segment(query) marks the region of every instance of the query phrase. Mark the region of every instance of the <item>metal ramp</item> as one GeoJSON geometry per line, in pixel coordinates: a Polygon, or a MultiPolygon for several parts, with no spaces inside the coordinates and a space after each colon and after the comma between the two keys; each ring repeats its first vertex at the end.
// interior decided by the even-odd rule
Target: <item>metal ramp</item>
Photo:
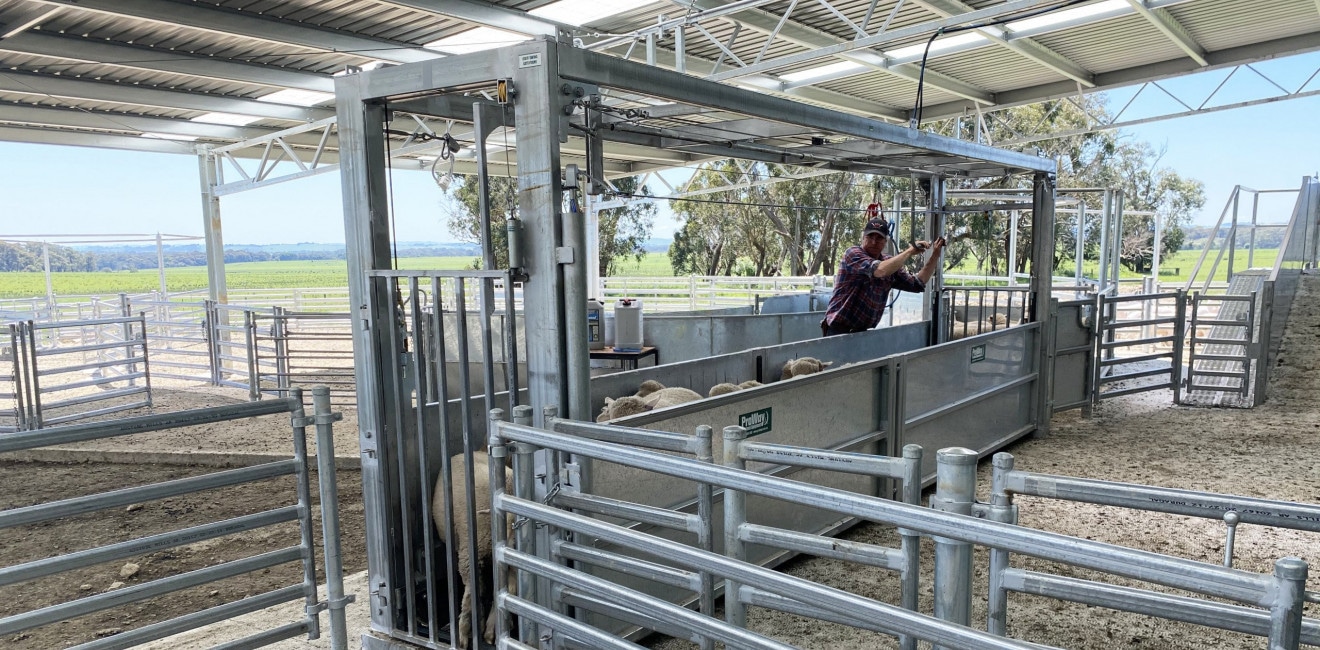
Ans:
{"type": "Polygon", "coordinates": [[[1262,269],[1253,269],[1234,274],[1224,295],[1193,294],[1188,332],[1189,350],[1183,401],[1188,404],[1250,408],[1254,402],[1252,375],[1257,342],[1256,333],[1257,296],[1270,271],[1262,269]]]}

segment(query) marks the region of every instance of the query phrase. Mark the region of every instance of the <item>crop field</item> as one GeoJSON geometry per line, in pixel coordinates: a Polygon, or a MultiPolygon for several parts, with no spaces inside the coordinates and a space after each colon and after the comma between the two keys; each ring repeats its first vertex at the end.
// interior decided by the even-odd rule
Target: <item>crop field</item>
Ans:
{"type": "MultiPolygon", "coordinates": [[[[346,262],[339,260],[235,263],[226,266],[228,287],[232,289],[347,287],[346,262]]],[[[158,272],[153,270],[110,272],[65,272],[52,274],[53,291],[58,295],[102,295],[151,292],[159,287],[158,272]]],[[[25,298],[45,295],[45,279],[41,272],[2,272],[0,276],[0,298],[25,298]]],[[[653,252],[645,255],[640,262],[630,259],[619,262],[615,270],[618,277],[672,276],[672,269],[667,253],[653,252]]],[[[207,285],[206,269],[202,267],[166,268],[167,287],[172,292],[204,289],[207,285]]],[[[1201,251],[1183,250],[1162,261],[1160,280],[1166,282],[1186,280],[1196,263],[1201,251]]],[[[401,258],[400,268],[450,270],[471,268],[476,259],[469,256],[401,258]]],[[[1273,266],[1278,249],[1256,250],[1253,267],[1273,266]]],[[[989,274],[975,268],[973,261],[945,272],[972,276],[989,274]]],[[[1239,271],[1247,268],[1247,252],[1239,250],[1236,255],[1235,266],[1239,271]]],[[[1227,276],[1226,259],[1218,269],[1215,279],[1221,281],[1227,276]]],[[[1059,270],[1058,275],[1072,275],[1072,266],[1065,261],[1065,268],[1059,270]]],[[[1092,263],[1086,267],[1087,276],[1094,277],[1096,265],[1092,263]]],[[[1125,269],[1122,277],[1135,278],[1140,276],[1125,269]]],[[[1213,261],[1213,254],[1206,261],[1203,271],[1208,270],[1213,261]]]]}

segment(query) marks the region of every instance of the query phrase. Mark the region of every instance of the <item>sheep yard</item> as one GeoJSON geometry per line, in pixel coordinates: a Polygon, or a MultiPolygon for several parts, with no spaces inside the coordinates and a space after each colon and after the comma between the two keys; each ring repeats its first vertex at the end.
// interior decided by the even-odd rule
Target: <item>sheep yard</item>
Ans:
{"type": "MultiPolygon", "coordinates": [[[[1320,412],[1312,406],[1320,381],[1320,278],[1303,276],[1265,405],[1252,410],[1173,407],[1168,392],[1141,393],[1103,402],[1088,419],[1073,411],[1056,415],[1050,437],[1024,440],[1007,449],[1024,470],[1313,503],[1320,502],[1320,412]]],[[[206,463],[255,463],[259,454],[289,453],[288,419],[272,416],[245,421],[239,426],[209,426],[125,437],[60,461],[55,453],[0,460],[0,510],[212,471],[214,467],[183,464],[187,453],[206,463]],[[135,457],[172,463],[121,462],[135,457]]],[[[293,486],[271,482],[270,489],[234,488],[0,531],[5,566],[157,531],[185,527],[192,521],[215,520],[288,504],[293,486]]],[[[1009,600],[1009,632],[1016,637],[1066,648],[1105,650],[1113,648],[1262,648],[1264,640],[1089,607],[1016,595],[1009,600]]],[[[117,581],[124,585],[209,565],[296,542],[296,529],[290,525],[186,546],[7,587],[0,617],[113,589],[117,581]],[[120,577],[128,563],[137,565],[136,575],[120,577]]],[[[1223,555],[1224,526],[1216,522],[1019,497],[1023,525],[1216,563],[1223,555]]],[[[208,587],[177,592],[134,606],[115,608],[3,638],[7,648],[62,648],[298,580],[298,566],[292,564],[208,587]]],[[[748,628],[805,648],[896,647],[889,639],[864,632],[752,608],[748,628]]],[[[1313,535],[1243,525],[1238,531],[1234,566],[1266,573],[1275,558],[1292,555],[1320,567],[1320,540],[1313,535]]],[[[826,560],[800,558],[782,568],[790,573],[888,602],[897,602],[897,577],[826,560]]],[[[361,572],[366,566],[360,473],[342,467],[339,474],[345,573],[361,572]]],[[[210,389],[159,390],[156,410],[195,408],[243,400],[242,391],[210,389]]],[[[356,457],[356,421],[350,409],[335,427],[338,457],[356,457]]],[[[892,544],[894,531],[864,523],[845,535],[852,540],[892,544]]],[[[978,553],[973,622],[984,627],[984,553],[978,553]]],[[[933,556],[928,545],[922,548],[927,585],[933,556]]],[[[1320,570],[1312,570],[1307,589],[1320,591],[1320,570]]],[[[660,648],[688,647],[675,640],[650,639],[660,648]]],[[[990,481],[985,463],[979,481],[983,500],[990,481]]],[[[1015,557],[1014,565],[1036,568],[1036,561],[1015,557]]],[[[1307,617],[1320,617],[1320,605],[1307,604],[1307,617]]],[[[922,610],[930,613],[929,593],[922,610]]]]}
{"type": "MultiPolygon", "coordinates": [[[[0,457],[0,511],[219,471],[228,467],[254,465],[272,458],[293,456],[288,415],[253,418],[217,425],[203,425],[153,433],[138,434],[62,448],[34,450],[22,457],[0,457]]],[[[8,566],[139,537],[279,508],[297,503],[293,476],[282,476],[263,481],[221,488],[0,530],[0,564],[8,566]]],[[[264,553],[299,544],[297,522],[286,522],[251,531],[215,538],[6,586],[0,618],[264,553]]],[[[303,569],[297,561],[254,572],[13,634],[0,639],[6,648],[41,650],[68,647],[300,582],[303,569]]],[[[340,466],[337,475],[345,573],[360,572],[366,569],[364,522],[360,471],[340,466]]],[[[245,394],[235,389],[157,390],[156,410],[184,410],[245,401],[245,394]]],[[[324,581],[315,469],[310,474],[318,580],[324,581]]],[[[356,449],[355,423],[338,431],[337,441],[356,449]]]]}

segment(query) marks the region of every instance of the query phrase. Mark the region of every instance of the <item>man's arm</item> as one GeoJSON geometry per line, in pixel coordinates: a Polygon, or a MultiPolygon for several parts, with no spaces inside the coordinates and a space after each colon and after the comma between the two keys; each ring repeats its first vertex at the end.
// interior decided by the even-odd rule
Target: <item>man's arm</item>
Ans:
{"type": "Polygon", "coordinates": [[[933,276],[934,271],[938,268],[942,254],[946,241],[942,236],[933,242],[930,246],[930,252],[925,263],[915,276],[924,284],[933,276]]]}
{"type": "Polygon", "coordinates": [[[918,241],[913,243],[893,256],[877,264],[872,275],[877,278],[883,278],[893,275],[903,269],[908,259],[920,253],[928,248],[929,244],[924,241],[918,241]]]}

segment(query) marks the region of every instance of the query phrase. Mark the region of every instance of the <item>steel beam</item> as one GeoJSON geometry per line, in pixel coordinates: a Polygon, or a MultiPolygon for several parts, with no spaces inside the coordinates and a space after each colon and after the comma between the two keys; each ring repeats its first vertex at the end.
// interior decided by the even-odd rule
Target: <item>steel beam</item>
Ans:
{"type": "Polygon", "coordinates": [[[936,154],[947,154],[1023,170],[1054,171],[1053,161],[1017,152],[1006,151],[865,118],[761,94],[752,94],[721,84],[696,79],[670,71],[578,49],[560,49],[560,74],[567,78],[665,98],[675,101],[725,109],[735,108],[744,115],[827,130],[846,136],[883,141],[924,150],[936,154]]]}
{"type": "Polygon", "coordinates": [[[566,34],[572,30],[571,26],[559,24],[530,14],[483,2],[468,0],[384,0],[389,4],[415,9],[509,31],[535,36],[542,35],[557,36],[562,32],[566,34]]]}
{"type": "Polygon", "coordinates": [[[1153,9],[1148,8],[1142,0],[1127,0],[1133,9],[1155,27],[1202,67],[1208,65],[1204,48],[1199,45],[1182,24],[1166,10],[1161,8],[1153,9]]]}
{"type": "Polygon", "coordinates": [[[185,142],[125,135],[45,128],[29,128],[9,126],[0,126],[0,141],[34,144],[46,144],[68,146],[79,146],[159,153],[178,154],[195,154],[195,145],[190,142],[185,142]]]}
{"type": "Polygon", "coordinates": [[[218,34],[298,46],[326,52],[353,53],[357,56],[403,63],[439,58],[444,55],[409,43],[365,36],[314,26],[307,23],[284,20],[249,11],[240,12],[194,3],[187,4],[165,0],[30,0],[43,4],[114,16],[124,16],[156,22],[168,27],[182,26],[218,34]]]}
{"type": "Polygon", "coordinates": [[[161,117],[142,116],[62,108],[9,104],[0,104],[0,122],[67,127],[123,132],[160,133],[201,138],[233,140],[243,140],[273,133],[274,129],[232,126],[161,117]]]}
{"type": "MultiPolygon", "coordinates": [[[[1223,68],[1320,50],[1320,31],[1265,42],[1208,52],[1205,57],[1210,65],[1201,67],[1189,58],[1184,57],[1097,74],[1094,79],[1095,85],[1090,92],[1098,92],[1145,82],[1171,78],[1194,72],[1223,68]]],[[[1061,81],[997,93],[998,108],[1006,108],[1077,95],[1077,85],[1071,81],[1061,81]]],[[[926,121],[954,117],[976,109],[973,103],[962,100],[925,107],[926,121]]]]}
{"type": "MultiPolygon", "coordinates": [[[[832,46],[847,42],[830,34],[812,28],[790,18],[781,25],[779,17],[767,11],[753,8],[726,15],[724,19],[736,22],[768,36],[776,34],[780,38],[810,49],[832,46]]],[[[854,50],[835,56],[840,59],[860,64],[872,70],[878,70],[916,82],[921,72],[919,67],[911,64],[893,64],[888,58],[869,50],[854,50]]],[[[927,69],[925,73],[925,82],[931,87],[983,104],[994,104],[992,94],[948,75],[927,69]]],[[[732,4],[732,0],[693,0],[692,6],[703,9],[717,9],[732,4]]],[[[800,84],[789,84],[786,89],[798,88],[800,84]]]]}
{"type": "Polygon", "coordinates": [[[30,1],[30,3],[12,8],[2,14],[3,20],[0,24],[0,39],[6,38],[25,31],[41,23],[59,13],[62,8],[45,6],[30,1]]]}
{"type": "MultiPolygon", "coordinates": [[[[80,99],[151,107],[209,112],[227,112],[271,119],[305,122],[314,121],[335,115],[332,109],[306,107],[259,101],[246,98],[171,90],[104,81],[11,71],[7,71],[0,78],[0,92],[29,94],[34,97],[80,99]]],[[[0,50],[5,44],[0,41],[0,50]]]]}
{"type": "Polygon", "coordinates": [[[222,80],[257,84],[280,88],[296,88],[330,93],[334,93],[334,82],[331,76],[234,61],[198,55],[191,55],[128,44],[29,31],[0,40],[0,50],[38,55],[101,65],[110,65],[141,70],[181,74],[222,80]]]}
{"type": "MultiPolygon", "coordinates": [[[[983,28],[975,30],[993,43],[1002,46],[1079,83],[1088,86],[1094,85],[1093,74],[1069,59],[1029,38],[1021,37],[1010,39],[1003,30],[994,28],[983,28]]],[[[976,9],[958,0],[913,0],[918,4],[941,16],[950,17],[975,11],[976,9]]]]}

